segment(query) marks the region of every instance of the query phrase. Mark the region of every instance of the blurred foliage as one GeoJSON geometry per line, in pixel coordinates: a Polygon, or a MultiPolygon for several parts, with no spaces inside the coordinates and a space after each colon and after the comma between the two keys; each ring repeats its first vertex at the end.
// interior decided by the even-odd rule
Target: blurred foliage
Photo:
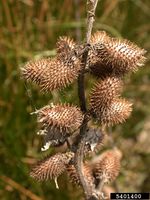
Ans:
{"type": "MultiPolygon", "coordinates": [[[[59,0],[55,1],[49,0],[1,0],[0,4],[0,93],[0,158],[1,162],[0,167],[0,200],[9,200],[14,199],[21,200],[34,199],[32,200],[51,199],[59,200],[62,199],[79,199],[81,194],[81,190],[72,187],[65,176],[59,180],[60,190],[56,190],[53,180],[46,183],[35,183],[29,176],[30,165],[45,154],[40,153],[41,140],[36,135],[36,120],[34,116],[30,116],[30,112],[45,105],[49,102],[63,102],[68,101],[75,104],[78,103],[76,85],[74,84],[60,92],[53,92],[50,94],[41,94],[36,86],[28,84],[21,80],[19,72],[19,68],[27,61],[31,59],[55,55],[55,44],[59,35],[67,35],[75,39],[80,42],[85,39],[86,23],[86,1],[76,0],[59,0]]],[[[115,184],[112,185],[114,189],[123,192],[135,192],[150,191],[150,167],[150,139],[149,135],[150,129],[150,69],[149,51],[148,54],[146,66],[142,68],[136,73],[125,78],[125,90],[124,95],[132,99],[134,106],[133,114],[125,124],[114,127],[111,131],[116,145],[123,151],[122,171],[115,184]]],[[[105,30],[110,34],[117,37],[124,37],[136,43],[148,51],[150,48],[150,0],[101,0],[98,5],[96,13],[96,19],[94,29],[105,30]]],[[[87,92],[90,91],[94,78],[87,85],[87,92]]]]}

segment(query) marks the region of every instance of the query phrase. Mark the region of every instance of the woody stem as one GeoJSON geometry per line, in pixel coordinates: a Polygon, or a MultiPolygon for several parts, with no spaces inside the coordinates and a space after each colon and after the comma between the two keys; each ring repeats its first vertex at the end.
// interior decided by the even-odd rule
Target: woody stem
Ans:
{"type": "MultiPolygon", "coordinates": [[[[78,175],[80,179],[80,181],[84,191],[85,197],[86,200],[96,200],[99,198],[94,195],[93,187],[92,189],[91,184],[89,184],[83,171],[83,159],[84,155],[85,139],[87,125],[88,121],[88,118],[85,113],[85,115],[82,126],[81,125],[80,132],[80,137],[78,137],[77,142],[77,148],[75,154],[75,165],[77,172],[78,175]]],[[[80,107],[84,114],[87,110],[86,105],[85,88],[84,79],[85,74],[84,73],[87,63],[89,47],[87,49],[83,54],[82,59],[83,67],[78,78],[78,92],[80,107]]],[[[97,6],[98,0],[87,0],[87,27],[86,40],[86,44],[89,45],[92,31],[95,13],[95,11],[97,6]]]]}

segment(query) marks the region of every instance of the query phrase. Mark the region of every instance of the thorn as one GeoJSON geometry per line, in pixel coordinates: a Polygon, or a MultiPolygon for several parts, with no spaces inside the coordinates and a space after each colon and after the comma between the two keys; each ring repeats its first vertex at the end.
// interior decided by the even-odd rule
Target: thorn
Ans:
{"type": "Polygon", "coordinates": [[[50,140],[49,142],[46,143],[41,149],[41,151],[46,151],[48,148],[49,150],[49,148],[51,144],[50,140]]]}
{"type": "Polygon", "coordinates": [[[51,102],[50,105],[51,108],[54,108],[55,107],[54,103],[51,102]]]}
{"type": "Polygon", "coordinates": [[[39,111],[39,109],[34,110],[36,111],[30,113],[30,115],[37,114],[39,111]]]}
{"type": "Polygon", "coordinates": [[[57,181],[57,177],[56,176],[54,180],[56,187],[56,189],[59,189],[59,186],[57,181]]]}

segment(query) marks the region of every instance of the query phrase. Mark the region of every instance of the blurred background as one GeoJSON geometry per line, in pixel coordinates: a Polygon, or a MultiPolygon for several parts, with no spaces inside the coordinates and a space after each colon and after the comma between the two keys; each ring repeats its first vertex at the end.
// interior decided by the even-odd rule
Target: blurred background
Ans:
{"type": "MultiPolygon", "coordinates": [[[[49,94],[42,94],[35,85],[28,84],[21,80],[20,75],[19,68],[24,65],[26,61],[55,55],[55,44],[59,35],[67,35],[79,42],[83,41],[85,37],[86,25],[86,0],[59,0],[55,1],[51,0],[1,0],[0,3],[0,200],[25,200],[29,199],[36,200],[43,200],[50,199],[61,200],[80,199],[81,195],[81,190],[71,185],[65,175],[59,178],[60,190],[55,189],[55,185],[53,181],[49,181],[45,183],[38,183],[29,177],[29,171],[32,164],[37,160],[54,151],[52,148],[45,153],[40,152],[42,141],[40,137],[36,135],[37,129],[36,118],[30,114],[35,108],[39,108],[45,105],[49,102],[69,102],[78,104],[76,83],[59,92],[53,92],[49,94]]],[[[134,104],[134,109],[131,117],[123,125],[119,125],[110,130],[114,140],[115,145],[123,151],[122,167],[120,175],[115,182],[105,189],[122,192],[146,192],[150,191],[150,96],[150,59],[149,55],[150,43],[150,0],[101,0],[98,5],[96,12],[96,18],[93,30],[104,30],[114,37],[126,38],[136,43],[143,48],[147,50],[147,61],[145,66],[140,69],[137,73],[126,76],[125,81],[125,85],[124,96],[131,100],[134,104]]],[[[94,77],[90,77],[91,82],[86,82],[87,94],[90,89],[94,81],[94,77]]],[[[110,144],[103,147],[109,150],[110,144]]]]}

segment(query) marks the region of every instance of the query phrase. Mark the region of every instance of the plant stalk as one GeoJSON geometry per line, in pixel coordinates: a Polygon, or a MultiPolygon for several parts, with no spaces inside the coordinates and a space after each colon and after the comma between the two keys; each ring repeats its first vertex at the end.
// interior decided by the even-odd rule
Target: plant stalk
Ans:
{"type": "MultiPolygon", "coordinates": [[[[95,194],[95,191],[93,187],[91,187],[91,183],[87,183],[89,182],[87,181],[83,171],[83,164],[84,152],[85,142],[86,130],[88,122],[88,118],[86,114],[87,109],[86,106],[85,88],[84,79],[85,74],[84,73],[86,67],[88,55],[89,48],[86,49],[88,50],[84,52],[82,58],[83,67],[80,74],[78,78],[78,93],[80,105],[81,110],[85,113],[85,117],[84,118],[83,123],[80,129],[80,137],[78,137],[77,145],[77,149],[75,155],[75,166],[80,179],[80,181],[84,191],[85,197],[86,200],[96,200],[99,198],[93,194],[95,194]]],[[[87,23],[86,40],[86,44],[89,45],[90,43],[91,34],[93,26],[94,19],[96,7],[97,7],[98,0],[87,0],[87,23]]]]}

